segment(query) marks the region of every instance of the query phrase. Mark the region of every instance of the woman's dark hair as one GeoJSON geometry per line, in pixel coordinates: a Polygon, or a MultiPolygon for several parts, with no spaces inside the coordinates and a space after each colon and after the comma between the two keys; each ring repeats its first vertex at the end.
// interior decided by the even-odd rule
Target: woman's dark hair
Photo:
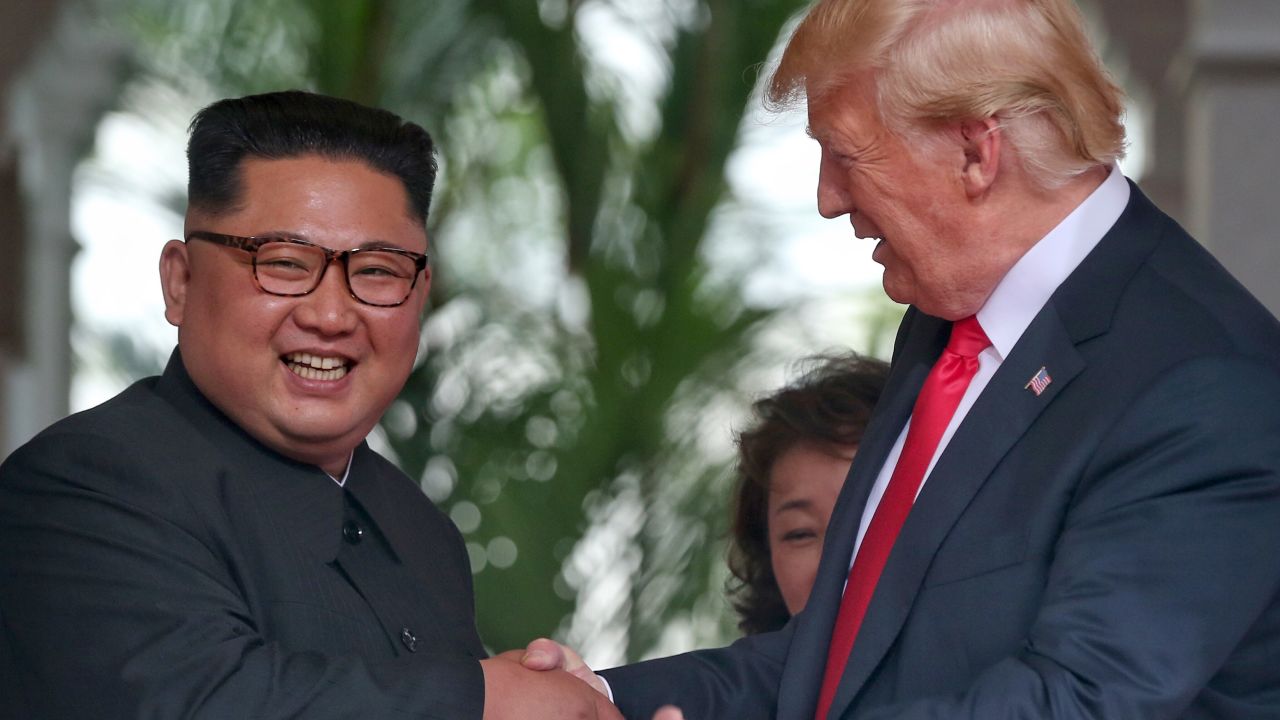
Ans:
{"type": "Polygon", "coordinates": [[[424,129],[385,110],[367,107],[347,100],[294,90],[221,100],[202,109],[192,121],[187,151],[189,167],[188,199],[191,206],[216,215],[233,209],[240,202],[242,190],[240,164],[244,158],[281,159],[313,154],[334,160],[359,160],[376,170],[397,177],[404,185],[415,219],[426,223],[437,167],[432,139],[424,129]]]}
{"type": "Polygon", "coordinates": [[[738,478],[728,562],[732,576],[728,590],[733,607],[739,615],[739,628],[748,635],[780,629],[790,618],[771,566],[767,511],[771,469],[779,457],[801,442],[826,446],[857,447],[889,373],[887,363],[852,353],[809,357],[802,363],[809,368],[793,383],[753,404],[753,423],[738,435],[738,478]]]}

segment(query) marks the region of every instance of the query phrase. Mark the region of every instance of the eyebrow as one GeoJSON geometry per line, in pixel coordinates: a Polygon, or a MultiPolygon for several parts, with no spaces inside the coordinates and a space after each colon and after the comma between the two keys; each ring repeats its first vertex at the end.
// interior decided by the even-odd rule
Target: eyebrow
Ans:
{"type": "Polygon", "coordinates": [[[807,498],[798,498],[785,502],[780,506],[771,514],[778,515],[786,511],[809,510],[813,509],[813,502],[807,498]]]}
{"type": "MultiPolygon", "coordinates": [[[[257,233],[252,237],[280,237],[305,241],[324,247],[328,247],[308,237],[305,233],[301,233],[292,231],[266,231],[268,232],[257,233]]],[[[352,249],[389,249],[410,250],[392,242],[379,240],[366,240],[352,249]]]]}

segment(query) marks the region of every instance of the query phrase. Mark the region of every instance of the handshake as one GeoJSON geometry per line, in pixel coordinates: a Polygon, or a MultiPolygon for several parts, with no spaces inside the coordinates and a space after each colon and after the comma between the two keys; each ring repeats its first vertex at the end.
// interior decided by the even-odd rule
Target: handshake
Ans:
{"type": "MultiPolygon", "coordinates": [[[[485,685],[484,720],[523,720],[532,717],[548,720],[566,719],[583,720],[617,720],[623,717],[610,700],[610,692],[604,680],[592,671],[574,650],[546,638],[532,641],[524,651],[514,650],[481,661],[485,685]]],[[[651,720],[684,720],[681,711],[672,705],[658,710],[651,720]]]]}

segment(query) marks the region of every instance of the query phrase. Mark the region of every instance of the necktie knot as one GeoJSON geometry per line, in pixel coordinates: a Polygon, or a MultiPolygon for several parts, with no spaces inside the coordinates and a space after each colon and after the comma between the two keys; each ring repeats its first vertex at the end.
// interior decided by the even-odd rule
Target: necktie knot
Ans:
{"type": "Polygon", "coordinates": [[[946,349],[950,352],[965,358],[973,358],[992,344],[978,322],[976,316],[969,316],[953,323],[950,337],[946,349]]]}

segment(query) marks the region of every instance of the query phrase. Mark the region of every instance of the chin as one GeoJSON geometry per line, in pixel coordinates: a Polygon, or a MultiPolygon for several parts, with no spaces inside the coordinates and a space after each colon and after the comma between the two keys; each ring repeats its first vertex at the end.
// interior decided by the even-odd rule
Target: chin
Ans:
{"type": "Polygon", "coordinates": [[[280,433],[297,443],[312,445],[330,445],[342,442],[344,438],[357,437],[352,445],[358,444],[367,432],[372,429],[372,425],[361,435],[358,428],[349,422],[335,422],[336,418],[331,414],[315,417],[308,417],[304,414],[291,417],[279,425],[280,433]]]}
{"type": "Polygon", "coordinates": [[[899,286],[888,278],[887,274],[882,282],[882,286],[885,293],[891,300],[899,304],[908,305],[914,304],[915,300],[915,294],[899,286]]]}

